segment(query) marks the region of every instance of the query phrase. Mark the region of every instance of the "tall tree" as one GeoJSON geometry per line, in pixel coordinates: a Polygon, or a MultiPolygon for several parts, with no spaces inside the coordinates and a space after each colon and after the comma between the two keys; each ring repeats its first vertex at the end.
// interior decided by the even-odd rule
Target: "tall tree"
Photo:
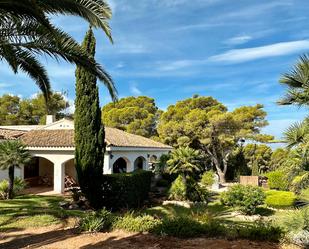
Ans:
{"type": "Polygon", "coordinates": [[[156,128],[160,112],[156,106],[154,99],[144,96],[140,96],[138,97],[131,97],[123,98],[118,101],[114,103],[110,103],[104,106],[102,110],[103,121],[106,126],[113,127],[127,131],[127,132],[147,137],[157,136],[156,128]]]}
{"type": "Polygon", "coordinates": [[[94,27],[102,29],[111,41],[112,39],[108,22],[111,17],[111,11],[105,0],[52,0],[41,0],[37,1],[27,0],[13,0],[9,1],[0,1],[0,11],[1,15],[0,22],[0,29],[1,33],[0,42],[0,61],[6,61],[11,68],[16,73],[20,70],[28,74],[37,84],[47,98],[50,93],[50,82],[46,71],[44,67],[38,59],[36,55],[47,55],[56,58],[62,58],[67,61],[83,67],[90,72],[96,75],[107,87],[114,98],[115,96],[115,90],[112,79],[98,63],[82,49],[78,43],[68,34],[53,26],[50,21],[50,15],[56,14],[73,15],[81,17],[94,27]]]}
{"type": "MultiPolygon", "coordinates": [[[[81,189],[89,201],[92,207],[96,208],[100,208],[102,204],[101,179],[103,172],[104,155],[105,147],[104,140],[105,136],[101,118],[101,111],[99,105],[99,99],[98,88],[96,82],[96,75],[90,73],[84,67],[77,67],[76,76],[75,123],[75,163],[77,171],[78,179],[81,189]]],[[[82,46],[86,51],[94,57],[96,41],[92,29],[90,28],[85,37],[82,46]]]]}
{"type": "Polygon", "coordinates": [[[31,156],[30,154],[24,145],[19,141],[5,141],[0,143],[0,169],[3,170],[8,170],[9,182],[8,200],[13,198],[14,179],[14,175],[15,167],[20,167],[24,165],[30,161],[31,160],[31,156]]]}
{"type": "Polygon", "coordinates": [[[260,141],[264,141],[273,138],[270,136],[259,134],[261,128],[268,124],[265,119],[266,115],[262,105],[240,107],[229,113],[226,107],[211,97],[203,97],[193,96],[195,97],[178,102],[174,105],[168,107],[167,111],[161,115],[158,130],[159,136],[163,142],[176,147],[183,146],[188,146],[201,151],[209,157],[220,178],[220,182],[225,182],[225,177],[228,165],[228,161],[233,151],[243,139],[260,141]]]}
{"type": "Polygon", "coordinates": [[[17,96],[10,95],[6,94],[0,97],[0,125],[28,125],[45,124],[45,119],[47,114],[52,114],[59,118],[66,116],[64,111],[69,105],[69,104],[60,93],[52,92],[47,103],[46,102],[43,94],[39,94],[32,98],[26,99],[22,99],[17,96]]]}

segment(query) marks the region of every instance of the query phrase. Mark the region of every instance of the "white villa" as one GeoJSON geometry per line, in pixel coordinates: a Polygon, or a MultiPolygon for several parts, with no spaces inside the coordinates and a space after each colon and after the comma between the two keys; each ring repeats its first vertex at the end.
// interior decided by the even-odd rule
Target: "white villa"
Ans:
{"type": "MultiPolygon", "coordinates": [[[[77,181],[74,163],[74,124],[72,120],[64,119],[55,122],[54,117],[49,115],[46,120],[46,125],[3,126],[0,126],[0,140],[19,139],[25,143],[33,158],[32,163],[19,169],[15,169],[15,175],[26,180],[32,185],[38,185],[42,178],[49,180],[54,192],[59,193],[63,193],[65,188],[65,179],[69,177],[77,181]]],[[[166,145],[141,136],[130,134],[118,129],[105,127],[105,139],[107,146],[104,161],[104,174],[124,172],[131,172],[137,169],[143,169],[148,170],[152,163],[163,154],[166,154],[173,148],[166,145]]],[[[8,171],[0,171],[0,180],[4,179],[8,177],[8,171]]]]}

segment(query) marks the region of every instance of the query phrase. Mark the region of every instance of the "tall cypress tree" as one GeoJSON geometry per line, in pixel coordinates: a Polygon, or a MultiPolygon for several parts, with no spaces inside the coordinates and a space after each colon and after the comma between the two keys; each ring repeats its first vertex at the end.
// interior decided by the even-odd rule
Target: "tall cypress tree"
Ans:
{"type": "MultiPolygon", "coordinates": [[[[99,104],[99,96],[96,76],[90,73],[82,67],[77,67],[76,72],[76,88],[75,111],[75,163],[80,187],[93,208],[100,208],[102,204],[101,181],[101,177],[103,173],[104,154],[105,150],[104,138],[105,136],[101,118],[101,112],[99,104]]],[[[94,57],[96,42],[92,29],[90,28],[85,37],[82,46],[90,55],[94,57]]]]}

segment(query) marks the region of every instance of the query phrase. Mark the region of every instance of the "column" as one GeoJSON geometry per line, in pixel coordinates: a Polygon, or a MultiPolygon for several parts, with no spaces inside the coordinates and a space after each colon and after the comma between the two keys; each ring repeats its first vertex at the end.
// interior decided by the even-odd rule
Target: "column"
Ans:
{"type": "Polygon", "coordinates": [[[64,193],[64,186],[65,168],[65,163],[55,162],[54,165],[54,192],[59,193],[64,193]]]}

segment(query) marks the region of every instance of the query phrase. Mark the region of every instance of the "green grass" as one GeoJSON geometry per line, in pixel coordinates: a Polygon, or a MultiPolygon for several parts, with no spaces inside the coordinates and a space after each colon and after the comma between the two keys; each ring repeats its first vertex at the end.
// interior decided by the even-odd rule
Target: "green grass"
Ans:
{"type": "Polygon", "coordinates": [[[64,222],[65,218],[82,215],[82,211],[70,210],[64,210],[60,208],[59,203],[65,199],[63,197],[47,196],[24,195],[11,200],[0,200],[0,230],[17,229],[32,227],[39,227],[62,223],[64,222]]]}

